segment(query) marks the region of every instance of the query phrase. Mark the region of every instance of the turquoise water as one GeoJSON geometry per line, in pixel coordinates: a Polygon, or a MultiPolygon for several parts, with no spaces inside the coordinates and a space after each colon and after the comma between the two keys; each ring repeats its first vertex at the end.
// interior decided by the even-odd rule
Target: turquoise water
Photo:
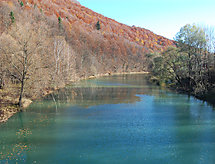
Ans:
{"type": "Polygon", "coordinates": [[[212,107],[203,102],[188,96],[161,89],[158,87],[147,84],[144,75],[124,75],[122,76],[115,76],[83,81],[74,84],[58,91],[52,95],[47,96],[44,101],[39,101],[34,103],[25,111],[12,117],[7,123],[0,125],[0,163],[30,163],[53,164],[57,163],[86,164],[174,164],[215,164],[215,112],[212,107]]]}

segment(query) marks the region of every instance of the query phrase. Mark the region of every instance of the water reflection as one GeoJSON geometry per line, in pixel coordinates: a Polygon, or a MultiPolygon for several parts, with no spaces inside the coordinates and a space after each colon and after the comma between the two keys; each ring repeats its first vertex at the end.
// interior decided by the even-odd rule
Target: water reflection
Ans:
{"type": "Polygon", "coordinates": [[[72,85],[67,87],[68,88],[61,89],[57,91],[53,94],[49,95],[44,99],[47,101],[53,101],[54,104],[56,101],[58,106],[65,105],[65,103],[69,104],[78,105],[87,108],[93,106],[104,104],[116,104],[129,103],[133,103],[141,101],[141,100],[138,94],[148,94],[152,95],[156,93],[157,95],[159,92],[162,94],[158,88],[154,86],[146,86],[146,79],[142,75],[136,75],[132,80],[130,75],[122,75],[124,76],[107,77],[91,80],[86,80],[72,85]]]}
{"type": "MultiPolygon", "coordinates": [[[[139,88],[135,89],[135,88],[130,89],[128,88],[104,88],[100,87],[98,88],[94,87],[94,88],[87,87],[85,88],[76,88],[64,89],[57,92],[54,96],[58,105],[62,103],[69,103],[75,105],[77,105],[88,108],[88,107],[97,105],[106,104],[110,104],[129,103],[134,103],[141,100],[140,99],[136,94],[138,93],[139,88]]],[[[46,100],[50,100],[53,98],[50,96],[46,98],[48,99],[46,100]]]]}
{"type": "Polygon", "coordinates": [[[174,93],[167,90],[163,90],[155,86],[147,85],[144,75],[128,75],[126,76],[115,76],[83,81],[71,85],[48,96],[42,101],[35,102],[26,111],[15,116],[8,122],[0,125],[0,163],[81,163],[91,163],[95,164],[104,163],[115,163],[120,164],[141,163],[158,163],[162,164],[170,163],[179,164],[214,163],[215,159],[214,155],[215,151],[215,114],[211,107],[191,97],[184,95],[174,93]]]}

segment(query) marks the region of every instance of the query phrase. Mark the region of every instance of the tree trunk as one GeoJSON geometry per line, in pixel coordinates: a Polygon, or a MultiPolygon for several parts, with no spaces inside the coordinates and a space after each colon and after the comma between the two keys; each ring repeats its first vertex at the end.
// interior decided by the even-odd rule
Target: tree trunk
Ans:
{"type": "Polygon", "coordinates": [[[188,59],[189,57],[188,61],[189,59],[188,63],[189,61],[188,66],[188,72],[189,70],[188,74],[189,78],[187,79],[189,80],[188,83],[189,81],[188,88],[189,86],[188,90],[188,93],[190,96],[192,88],[191,74],[192,68],[192,64],[191,59],[192,55],[193,51],[192,53],[192,49],[189,45],[188,54],[188,59]]]}
{"type": "Polygon", "coordinates": [[[22,109],[22,100],[24,89],[25,80],[27,72],[26,70],[27,66],[26,68],[27,64],[27,53],[25,53],[26,55],[24,61],[25,59],[24,65],[23,72],[21,80],[21,86],[19,100],[18,104],[20,109],[20,111],[22,111],[21,107],[22,109]]]}
{"type": "Polygon", "coordinates": [[[19,100],[18,105],[20,109],[20,111],[22,111],[21,107],[22,109],[22,100],[24,88],[24,77],[21,83],[21,86],[19,100]]]}

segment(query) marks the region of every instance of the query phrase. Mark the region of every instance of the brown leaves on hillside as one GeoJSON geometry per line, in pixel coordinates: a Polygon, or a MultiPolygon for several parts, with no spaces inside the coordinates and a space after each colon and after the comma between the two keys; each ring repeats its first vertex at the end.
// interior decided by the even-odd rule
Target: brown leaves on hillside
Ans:
{"type": "MultiPolygon", "coordinates": [[[[0,40],[3,51],[0,53],[2,61],[0,63],[0,88],[8,88],[13,87],[20,88],[21,82],[17,80],[21,70],[25,67],[25,63],[21,62],[25,58],[30,61],[31,66],[25,74],[25,79],[24,96],[30,98],[36,98],[41,95],[47,94],[52,90],[63,86],[73,81],[81,78],[85,78],[90,76],[115,72],[133,72],[146,71],[147,65],[144,54],[148,52],[159,51],[166,48],[166,46],[173,44],[173,42],[161,36],[156,35],[147,30],[136,27],[131,27],[119,23],[111,19],[105,17],[69,0],[23,0],[24,5],[22,8],[16,0],[2,0],[0,3],[0,14],[1,18],[0,25],[0,40]],[[13,24],[9,15],[12,10],[15,18],[13,24]],[[27,45],[25,45],[25,37],[32,34],[27,45]],[[95,25],[99,21],[101,25],[101,29],[97,30],[95,25]],[[26,56],[26,46],[28,52],[36,51],[26,56]],[[62,21],[59,27],[58,16],[62,21]],[[23,49],[24,42],[24,51],[19,49],[23,49]],[[21,53],[17,54],[19,50],[21,53]]],[[[17,90],[13,89],[11,93],[17,93],[17,90]]]]}
{"type": "Polygon", "coordinates": [[[98,20],[101,22],[101,34],[106,40],[113,41],[107,36],[114,36],[115,41],[121,38],[128,41],[137,43],[139,45],[144,47],[144,53],[156,51],[161,51],[171,45],[174,45],[174,42],[161,36],[157,35],[150,31],[145,29],[133,26],[131,27],[124,24],[119,23],[112,19],[108,18],[89,9],[81,5],[75,1],[67,0],[62,0],[58,1],[54,0],[23,0],[26,9],[32,8],[32,11],[36,6],[40,9],[48,16],[54,15],[57,19],[59,16],[63,19],[63,23],[69,32],[72,30],[72,26],[78,25],[84,28],[85,31],[90,33],[95,31],[95,25],[98,20]]]}

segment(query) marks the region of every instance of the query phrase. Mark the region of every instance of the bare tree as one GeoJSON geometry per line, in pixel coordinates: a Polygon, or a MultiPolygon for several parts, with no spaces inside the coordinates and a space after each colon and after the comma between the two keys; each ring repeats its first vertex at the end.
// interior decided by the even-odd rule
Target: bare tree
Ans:
{"type": "Polygon", "coordinates": [[[10,31],[3,34],[0,41],[1,43],[1,49],[0,47],[1,52],[7,59],[7,66],[6,71],[9,76],[17,80],[20,84],[19,98],[18,103],[19,107],[22,107],[22,100],[26,82],[26,80],[30,79],[30,78],[32,74],[31,70],[33,67],[34,63],[37,59],[37,51],[41,48],[42,44],[42,37],[41,33],[40,28],[36,27],[33,25],[29,23],[25,23],[24,25],[18,24],[12,26],[10,31]]]}

